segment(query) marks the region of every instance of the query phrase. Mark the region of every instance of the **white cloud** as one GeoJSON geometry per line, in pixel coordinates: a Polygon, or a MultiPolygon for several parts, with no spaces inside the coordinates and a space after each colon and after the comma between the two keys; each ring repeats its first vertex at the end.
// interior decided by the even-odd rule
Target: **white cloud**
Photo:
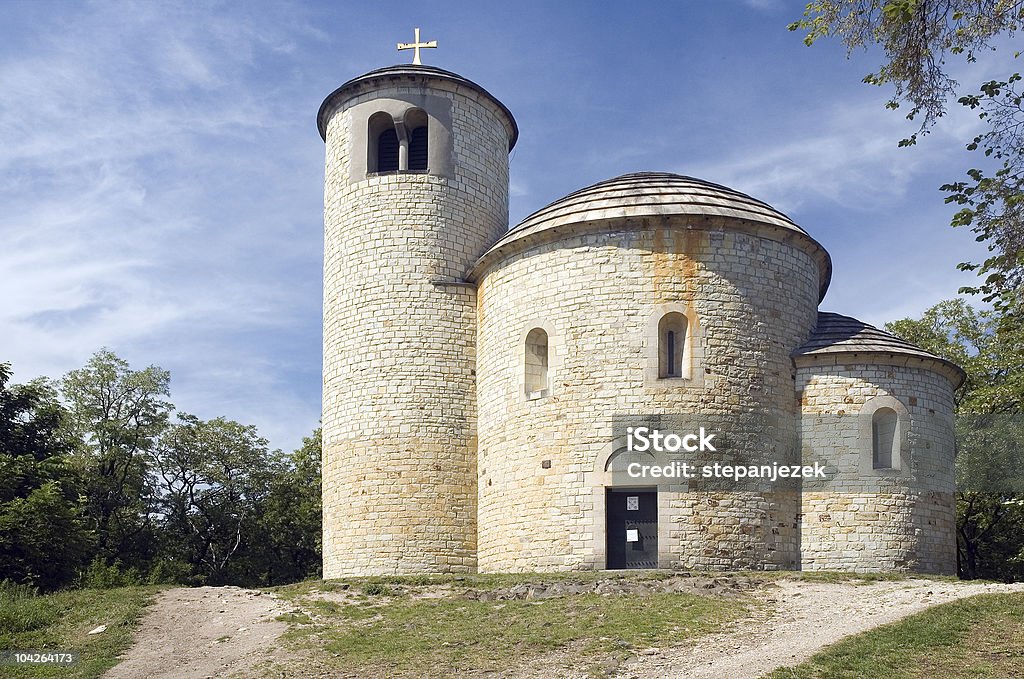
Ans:
{"type": "MultiPolygon", "coordinates": [[[[37,31],[40,43],[30,53],[0,53],[0,175],[0,231],[5,247],[0,250],[0,355],[13,363],[19,381],[43,374],[55,377],[80,365],[100,346],[108,346],[140,366],[154,362],[172,370],[175,402],[205,418],[224,414],[223,405],[234,401],[236,413],[285,438],[276,444],[291,447],[316,424],[317,395],[281,383],[285,376],[256,380],[275,361],[274,348],[254,339],[319,319],[318,192],[305,189],[305,178],[318,176],[320,159],[309,155],[308,173],[296,176],[294,164],[305,161],[281,120],[304,120],[291,109],[295,98],[262,98],[255,63],[262,53],[286,54],[312,34],[288,8],[240,16],[164,5],[102,5],[66,6],[63,31],[37,31]],[[309,226],[308,242],[296,245],[293,231],[309,226]],[[303,272],[291,282],[280,275],[289,270],[303,272]]],[[[319,353],[316,335],[311,333],[313,363],[319,353]]]]}
{"type": "MultiPolygon", "coordinates": [[[[900,116],[881,110],[881,106],[868,102],[855,105],[841,104],[824,109],[817,123],[788,128],[757,146],[732,150],[728,156],[693,163],[686,168],[704,178],[730,186],[768,202],[786,213],[798,210],[809,201],[827,201],[839,208],[861,209],[867,197],[874,202],[891,202],[905,199],[912,179],[940,155],[948,155],[951,145],[956,149],[956,143],[944,126],[913,149],[904,149],[897,147],[897,141],[908,134],[906,122],[900,116]],[[942,143],[934,143],[937,137],[943,137],[942,143]]],[[[955,139],[961,139],[965,129],[977,123],[960,121],[964,127],[955,131],[955,139]]]]}

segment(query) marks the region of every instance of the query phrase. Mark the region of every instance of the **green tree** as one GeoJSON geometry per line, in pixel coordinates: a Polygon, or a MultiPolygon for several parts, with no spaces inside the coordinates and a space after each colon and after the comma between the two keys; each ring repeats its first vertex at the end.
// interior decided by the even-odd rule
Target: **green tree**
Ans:
{"type": "Polygon", "coordinates": [[[97,536],[97,556],[109,566],[118,562],[140,566],[151,556],[154,544],[150,519],[153,501],[147,454],[167,424],[172,405],[165,399],[169,392],[169,373],[155,366],[139,371],[131,370],[129,364],[104,348],[92,356],[84,368],[68,373],[62,381],[62,390],[70,412],[70,429],[81,443],[75,457],[83,475],[89,515],[97,536]]]}
{"type": "Polygon", "coordinates": [[[886,324],[886,329],[931,352],[955,363],[965,370],[966,379],[955,395],[958,412],[980,414],[1021,413],[1024,409],[1024,325],[1008,321],[1002,313],[994,310],[977,310],[962,299],[941,302],[925,311],[920,319],[905,319],[886,324]]]}
{"type": "Polygon", "coordinates": [[[260,437],[255,428],[221,418],[205,421],[189,414],[180,414],[178,422],[169,427],[159,439],[152,456],[157,481],[165,558],[179,558],[190,566],[195,581],[216,584],[227,582],[251,583],[260,580],[249,568],[235,566],[259,543],[259,511],[269,493],[273,477],[278,470],[277,454],[269,451],[266,440],[260,437]]]}
{"type": "Polygon", "coordinates": [[[92,547],[92,537],[84,517],[85,502],[78,493],[79,482],[67,460],[73,445],[64,434],[63,423],[66,413],[57,400],[55,391],[41,380],[27,385],[8,386],[11,373],[9,364],[0,364],[0,581],[8,580],[49,590],[68,585],[88,558],[92,547]]]}
{"type": "Polygon", "coordinates": [[[958,432],[957,470],[961,488],[957,496],[958,572],[965,578],[989,577],[1009,580],[1024,579],[1024,505],[1021,501],[1024,484],[1024,428],[1020,419],[1024,404],[1024,327],[995,310],[977,311],[961,299],[941,303],[927,310],[919,320],[905,319],[885,325],[887,330],[961,366],[968,377],[957,392],[958,432]]]}
{"type": "Polygon", "coordinates": [[[946,202],[962,206],[951,222],[956,226],[969,226],[980,241],[986,242],[991,255],[979,263],[961,263],[960,268],[978,272],[983,282],[965,291],[982,293],[1000,309],[1017,313],[1022,311],[1014,306],[1024,289],[1024,98],[1020,75],[1011,65],[1005,78],[982,82],[975,92],[964,92],[948,72],[947,59],[957,56],[974,63],[979,52],[990,49],[998,36],[1013,36],[1024,21],[1024,0],[815,0],[807,5],[803,18],[789,25],[790,30],[805,31],[805,44],[812,45],[821,38],[836,37],[851,51],[872,46],[881,47],[885,59],[876,72],[864,76],[867,84],[893,86],[894,93],[885,106],[894,110],[909,104],[908,119],[921,121],[918,130],[899,144],[910,147],[946,113],[947,102],[956,96],[959,104],[978,112],[986,130],[967,143],[968,149],[982,153],[988,166],[968,169],[968,181],[953,181],[940,187],[948,193],[946,202]]]}
{"type": "Polygon", "coordinates": [[[282,461],[273,477],[269,493],[260,513],[259,527],[264,538],[260,543],[264,548],[258,559],[266,584],[287,583],[321,575],[322,570],[321,431],[319,427],[311,436],[303,439],[303,445],[282,461]]]}

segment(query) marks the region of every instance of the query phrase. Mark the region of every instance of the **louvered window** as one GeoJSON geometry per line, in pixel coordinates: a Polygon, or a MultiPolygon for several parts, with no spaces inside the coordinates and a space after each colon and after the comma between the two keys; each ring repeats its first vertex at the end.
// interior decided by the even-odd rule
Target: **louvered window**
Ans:
{"type": "Polygon", "coordinates": [[[399,144],[397,134],[394,129],[387,129],[378,136],[377,143],[377,172],[391,172],[399,170],[399,144]]]}
{"type": "Polygon", "coordinates": [[[409,171],[426,171],[428,167],[428,128],[424,125],[413,130],[410,137],[409,148],[409,171]]]}

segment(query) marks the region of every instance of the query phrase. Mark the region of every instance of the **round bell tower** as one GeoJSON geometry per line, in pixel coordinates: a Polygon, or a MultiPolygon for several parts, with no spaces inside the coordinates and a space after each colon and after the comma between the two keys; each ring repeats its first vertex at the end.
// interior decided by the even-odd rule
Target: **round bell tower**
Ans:
{"type": "Polygon", "coordinates": [[[463,278],[477,259],[508,230],[508,155],[517,138],[517,125],[508,109],[480,86],[454,73],[418,64],[377,69],[349,81],[325,98],[318,115],[318,128],[326,144],[324,213],[323,404],[323,577],[438,572],[468,572],[476,570],[476,289],[463,278]]]}

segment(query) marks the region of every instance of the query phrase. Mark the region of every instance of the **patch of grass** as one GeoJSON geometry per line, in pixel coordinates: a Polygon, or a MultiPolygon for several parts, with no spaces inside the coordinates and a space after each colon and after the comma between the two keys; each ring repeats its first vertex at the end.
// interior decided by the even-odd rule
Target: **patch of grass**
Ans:
{"type": "Polygon", "coordinates": [[[55,623],[59,615],[59,610],[47,604],[47,598],[38,596],[32,588],[5,583],[0,583],[0,636],[1,645],[7,635],[23,635],[43,629],[55,623]]]}
{"type": "Polygon", "coordinates": [[[386,584],[377,582],[366,583],[362,588],[362,593],[368,596],[394,596],[399,593],[386,584]]]}
{"type": "Polygon", "coordinates": [[[804,581],[813,582],[867,584],[878,582],[903,581],[910,579],[924,579],[945,582],[959,581],[956,576],[951,576],[896,572],[880,573],[856,573],[836,571],[801,571],[797,572],[781,571],[772,572],[779,577],[787,577],[804,581]]]}
{"type": "Polygon", "coordinates": [[[316,613],[326,615],[336,615],[343,609],[342,605],[334,601],[321,599],[317,599],[310,602],[309,603],[310,608],[316,613]]]}
{"type": "Polygon", "coordinates": [[[160,588],[156,586],[74,590],[39,596],[27,589],[0,585],[0,651],[25,650],[68,651],[80,653],[79,662],[72,666],[41,665],[33,666],[4,666],[1,670],[4,677],[64,677],[87,678],[97,677],[117,663],[117,656],[130,645],[132,634],[145,607],[160,588]],[[101,625],[107,625],[106,631],[93,635],[87,633],[101,625]]]}
{"type": "Polygon", "coordinates": [[[892,679],[939,677],[954,679],[988,677],[1019,677],[1024,666],[1024,594],[985,594],[937,606],[903,620],[868,631],[833,645],[801,665],[776,671],[767,676],[771,679],[807,679],[823,677],[842,679],[892,679]]]}
{"type": "Polygon", "coordinates": [[[376,606],[359,605],[341,605],[338,610],[329,614],[330,616],[344,618],[351,621],[360,621],[369,619],[378,616],[378,611],[376,606]]]}
{"type": "Polygon", "coordinates": [[[572,645],[582,653],[581,664],[631,655],[628,649],[675,643],[716,629],[724,622],[740,616],[749,606],[743,601],[677,593],[657,593],[644,596],[583,594],[535,601],[479,601],[453,597],[422,599],[411,597],[376,599],[372,606],[352,601],[332,607],[310,600],[304,604],[326,615],[317,619],[321,629],[316,635],[290,636],[294,640],[320,647],[321,672],[350,672],[368,676],[429,675],[440,667],[451,673],[469,670],[498,672],[523,662],[523,658],[572,645]]]}
{"type": "Polygon", "coordinates": [[[300,611],[295,611],[281,614],[275,617],[275,620],[293,625],[309,625],[313,623],[313,620],[307,614],[300,611]]]}

